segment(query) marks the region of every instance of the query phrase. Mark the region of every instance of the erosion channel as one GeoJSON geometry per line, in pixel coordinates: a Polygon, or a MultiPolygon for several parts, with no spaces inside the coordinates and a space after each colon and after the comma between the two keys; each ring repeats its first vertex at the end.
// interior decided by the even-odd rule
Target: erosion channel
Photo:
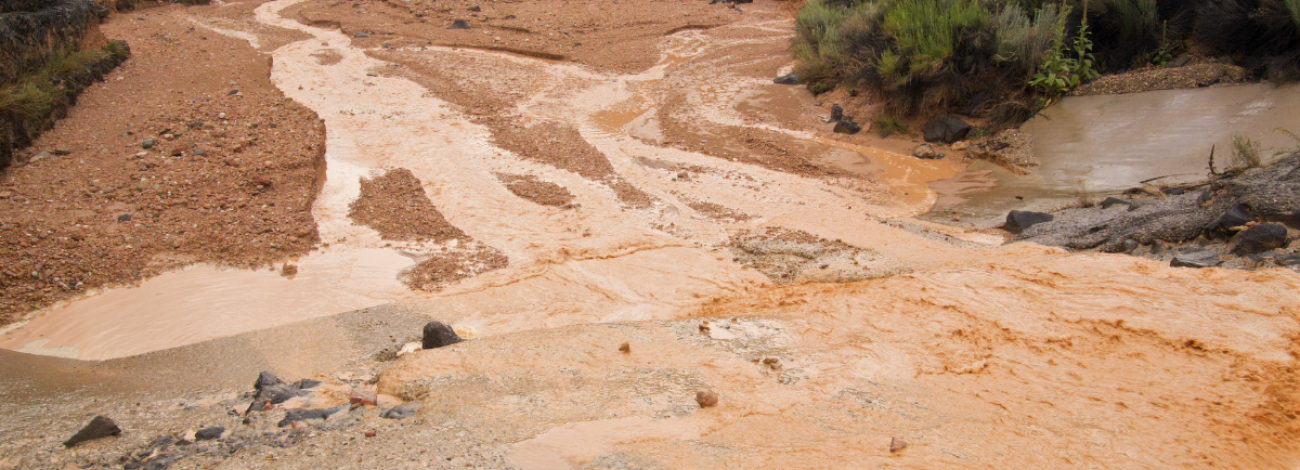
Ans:
{"type": "MultiPolygon", "coordinates": [[[[0,332],[6,382],[0,468],[110,467],[166,460],[162,468],[1099,468],[1293,468],[1300,463],[1300,277],[1290,270],[1195,270],[1120,254],[1074,253],[918,219],[938,198],[926,185],[959,172],[943,160],[920,160],[830,133],[822,104],[799,88],[774,85],[771,77],[788,70],[792,21],[781,2],[759,2],[737,9],[647,1],[686,20],[625,53],[653,57],[593,64],[520,46],[545,35],[470,23],[477,42],[505,34],[512,47],[479,46],[469,40],[384,42],[338,18],[378,5],[275,0],[236,20],[215,20],[221,6],[163,8],[168,20],[248,42],[271,57],[271,81],[285,96],[319,114],[326,128],[325,179],[310,209],[321,242],[313,252],[252,270],[198,264],[40,310],[0,332]],[[321,381],[310,395],[253,410],[248,386],[260,371],[321,381]],[[436,349],[397,353],[429,319],[445,323],[470,340],[436,349]],[[96,413],[114,417],[123,434],[65,449],[60,443],[96,413]],[[321,419],[291,419],[294,409],[330,409],[350,402],[362,405],[321,419]],[[220,425],[219,438],[197,442],[195,429],[220,425]],[[716,392],[717,405],[700,407],[699,391],[716,392]],[[410,406],[411,418],[388,419],[397,405],[410,406]],[[188,446],[155,443],[175,436],[188,446]]],[[[575,4],[569,14],[608,15],[609,2],[575,4]]],[[[509,5],[484,2],[484,16],[509,5]]]]}

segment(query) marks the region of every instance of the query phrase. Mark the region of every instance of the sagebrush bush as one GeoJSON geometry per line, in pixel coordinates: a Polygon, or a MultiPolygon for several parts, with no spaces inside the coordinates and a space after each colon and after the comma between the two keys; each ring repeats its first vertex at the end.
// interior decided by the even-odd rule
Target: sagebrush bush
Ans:
{"type": "MultiPolygon", "coordinates": [[[[1098,72],[1113,72],[1147,64],[1163,65],[1185,50],[1189,37],[1212,53],[1242,58],[1239,63],[1261,76],[1281,81],[1300,79],[1300,0],[807,0],[796,16],[796,33],[791,49],[798,62],[797,70],[812,92],[821,93],[839,86],[873,92],[890,115],[908,117],[930,112],[956,112],[988,118],[1001,125],[1016,125],[1064,89],[1027,86],[1050,54],[1059,64],[1073,60],[1090,65],[1083,81],[1098,72]],[[1063,48],[1052,47],[1054,37],[1068,38],[1063,48]]],[[[1070,80],[1065,90],[1080,81],[1070,80]]]]}

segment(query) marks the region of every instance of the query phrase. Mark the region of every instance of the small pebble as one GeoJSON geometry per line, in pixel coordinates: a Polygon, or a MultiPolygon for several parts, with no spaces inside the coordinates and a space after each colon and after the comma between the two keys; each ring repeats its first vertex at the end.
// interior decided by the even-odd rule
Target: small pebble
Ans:
{"type": "Polygon", "coordinates": [[[711,391],[704,390],[697,392],[696,402],[703,408],[712,407],[717,405],[719,398],[717,394],[711,391]]]}
{"type": "Polygon", "coordinates": [[[377,431],[373,430],[368,430],[364,432],[364,436],[368,438],[371,438],[376,436],[377,435],[377,431]]]}
{"type": "Polygon", "coordinates": [[[906,448],[907,444],[904,440],[897,438],[891,438],[889,449],[890,453],[895,453],[900,451],[906,448]]]}
{"type": "Polygon", "coordinates": [[[619,351],[625,353],[630,353],[630,345],[628,342],[624,342],[619,346],[619,351]]]}

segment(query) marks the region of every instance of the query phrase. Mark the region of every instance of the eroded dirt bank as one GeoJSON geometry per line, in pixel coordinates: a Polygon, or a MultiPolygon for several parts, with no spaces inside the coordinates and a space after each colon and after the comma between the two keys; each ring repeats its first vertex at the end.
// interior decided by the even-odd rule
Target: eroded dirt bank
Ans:
{"type": "MultiPolygon", "coordinates": [[[[14,383],[3,387],[0,468],[121,467],[132,462],[168,462],[168,468],[773,468],[882,467],[919,468],[1292,468],[1298,461],[1296,362],[1300,357],[1300,279],[1291,271],[1192,270],[1120,255],[1078,255],[1030,244],[996,246],[1000,239],[911,220],[937,199],[925,183],[953,176],[959,168],[864,147],[860,137],[838,138],[821,119],[829,105],[770,83],[786,65],[790,21],[781,2],[709,6],[706,2],[571,2],[551,15],[530,4],[492,2],[481,5],[280,0],[231,6],[229,19],[196,17],[196,28],[243,39],[273,55],[272,84],[325,121],[327,176],[310,210],[322,244],[276,273],[190,268],[56,309],[0,336],[3,347],[109,361],[61,363],[130,383],[126,364],[184,368],[196,350],[234,356],[211,380],[190,375],[182,405],[167,395],[58,384],[56,396],[42,396],[14,383]],[[391,359],[405,338],[379,309],[348,314],[375,322],[351,327],[392,333],[369,359],[293,361],[294,356],[357,343],[308,319],[385,302],[392,308],[477,331],[478,339],[391,359]],[[247,386],[230,386],[240,372],[250,384],[261,366],[290,378],[315,378],[345,394],[350,386],[386,397],[339,418],[278,427],[292,406],[251,407],[247,386]],[[64,450],[59,443],[83,424],[89,413],[112,414],[126,433],[64,450]],[[151,440],[218,424],[227,430],[218,439],[148,451],[151,440]],[[418,404],[412,419],[382,419],[399,400],[418,404]],[[701,389],[719,394],[718,406],[701,408],[694,398],[701,389]],[[470,30],[443,29],[463,14],[470,30]],[[610,28],[621,20],[633,26],[624,37],[610,28]],[[584,45],[564,46],[561,29],[584,45]],[[213,345],[247,344],[258,353],[213,345]],[[603,53],[558,52],[586,46],[603,53]],[[909,444],[891,453],[891,438],[909,444]],[[699,30],[699,18],[721,21],[699,30]]],[[[334,394],[315,392],[302,402],[334,407],[334,394]]],[[[40,361],[8,353],[23,365],[40,361]]]]}

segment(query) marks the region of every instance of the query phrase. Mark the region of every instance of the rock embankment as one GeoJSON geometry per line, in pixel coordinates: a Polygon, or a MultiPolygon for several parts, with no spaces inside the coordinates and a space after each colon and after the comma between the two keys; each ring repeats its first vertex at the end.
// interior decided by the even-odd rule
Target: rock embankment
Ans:
{"type": "MultiPolygon", "coordinates": [[[[1294,241],[1300,233],[1300,153],[1295,153],[1269,166],[1218,177],[1198,186],[1134,192],[1133,197],[1107,199],[1096,205],[1068,209],[1055,213],[1053,218],[1026,227],[1013,239],[1073,249],[1131,253],[1168,261],[1175,265],[1200,267],[1215,266],[1225,262],[1227,267],[1296,266],[1300,264],[1294,241]]],[[[1009,225],[1024,218],[1024,212],[1009,216],[1009,225]]]]}
{"type": "Polygon", "coordinates": [[[13,160],[14,151],[31,144],[39,133],[51,127],[54,120],[61,118],[80,92],[126,59],[130,49],[122,41],[109,44],[97,27],[100,19],[109,11],[91,0],[4,0],[0,5],[0,170],[8,167],[13,160]],[[92,51],[96,53],[77,56],[69,55],[76,51],[92,51]]]}

